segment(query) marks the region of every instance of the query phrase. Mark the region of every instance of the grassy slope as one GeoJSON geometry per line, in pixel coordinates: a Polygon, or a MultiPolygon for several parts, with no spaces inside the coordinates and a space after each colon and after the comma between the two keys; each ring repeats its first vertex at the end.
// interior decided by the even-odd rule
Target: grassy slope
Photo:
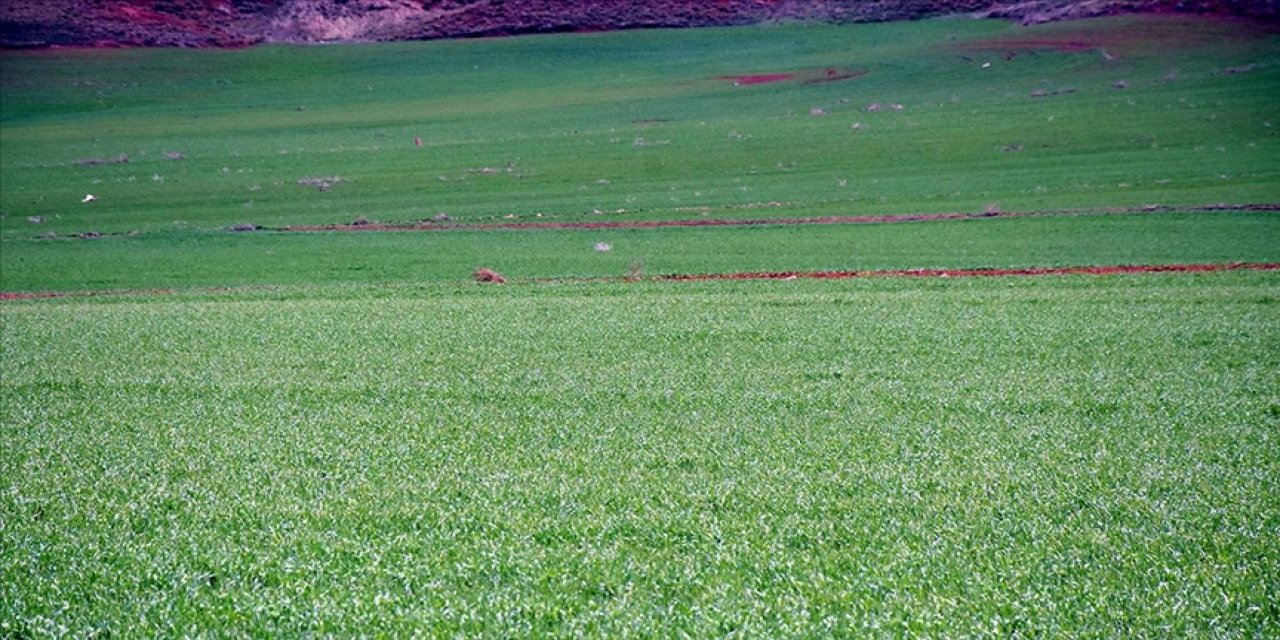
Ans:
{"type": "Polygon", "coordinates": [[[1271,636],[1279,632],[1280,451],[1276,440],[1280,327],[1274,275],[1238,273],[1205,276],[623,285],[487,288],[316,289],[300,299],[272,294],[5,304],[0,310],[0,352],[6,365],[0,400],[5,447],[0,455],[0,618],[6,632],[109,629],[113,635],[171,635],[189,627],[257,635],[411,629],[511,637],[530,633],[823,635],[830,629],[897,634],[1271,636]]]}
{"type": "MultiPolygon", "coordinates": [[[[18,245],[41,233],[122,232],[161,234],[173,257],[208,265],[215,257],[191,251],[227,243],[198,236],[242,221],[268,225],[345,222],[360,216],[386,221],[419,220],[444,211],[460,220],[542,215],[567,220],[602,219],[590,211],[612,212],[602,218],[851,214],[1058,208],[1280,201],[1280,117],[1271,98],[1280,86],[1277,41],[1244,24],[1162,19],[1134,28],[1134,18],[1025,29],[997,22],[959,20],[849,27],[800,26],[311,48],[268,47],[237,51],[5,52],[0,100],[0,256],[5,288],[30,286],[8,255],[64,255],[65,248],[18,245]],[[856,80],[808,85],[798,82],[735,87],[713,75],[813,69],[867,69],[856,80]],[[1032,38],[1095,42],[1117,60],[1108,61],[1096,50],[1069,52],[1011,46],[973,47],[974,40],[1032,38]],[[296,184],[298,178],[335,175],[346,179],[326,193],[296,184]],[[81,167],[73,159],[129,153],[129,164],[81,167]],[[871,102],[904,104],[904,111],[863,112],[871,102]],[[1033,89],[1069,89],[1077,92],[1031,99],[1033,89]],[[1223,69],[1253,64],[1249,73],[1226,74],[1223,69]],[[182,151],[186,160],[167,160],[164,151],[182,151]],[[100,197],[89,206],[78,203],[86,192],[100,197]]],[[[118,246],[79,249],[87,262],[110,262],[118,246]]],[[[279,239],[244,241],[269,252],[279,239]]],[[[85,288],[89,282],[71,280],[60,288],[85,288]]]]}

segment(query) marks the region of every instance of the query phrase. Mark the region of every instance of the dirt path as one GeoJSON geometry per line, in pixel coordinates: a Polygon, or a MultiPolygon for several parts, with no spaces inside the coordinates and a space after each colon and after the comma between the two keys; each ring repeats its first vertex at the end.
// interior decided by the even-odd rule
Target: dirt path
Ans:
{"type": "Polygon", "coordinates": [[[1103,275],[1169,273],[1197,273],[1244,270],[1269,271],[1280,270],[1280,263],[1231,263],[1223,264],[1118,265],[1102,266],[1008,268],[879,270],[859,271],[769,272],[742,272],[722,274],[677,274],[658,276],[649,279],[660,281],[749,280],[838,279],[883,277],[941,277],[1047,276],[1052,275],[1103,275]]]}
{"type": "Polygon", "coordinates": [[[411,223],[387,223],[365,222],[348,224],[304,225],[262,229],[279,232],[434,231],[459,230],[464,231],[586,229],[637,229],[726,226],[863,224],[871,224],[999,218],[1089,215],[1150,214],[1189,211],[1280,211],[1280,204],[1261,203],[1257,204],[1221,204],[1187,207],[1154,206],[1045,211],[1007,212],[1003,211],[843,216],[753,218],[702,218],[659,220],[542,221],[479,223],[426,221],[411,223]]]}

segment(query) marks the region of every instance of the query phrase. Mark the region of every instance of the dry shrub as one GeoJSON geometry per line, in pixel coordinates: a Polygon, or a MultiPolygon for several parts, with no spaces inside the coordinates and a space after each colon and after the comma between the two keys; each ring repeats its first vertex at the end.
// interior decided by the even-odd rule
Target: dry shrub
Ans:
{"type": "Polygon", "coordinates": [[[644,275],[645,267],[643,259],[633,261],[630,265],[625,279],[630,282],[640,281],[644,275]]]}
{"type": "Polygon", "coordinates": [[[473,277],[477,283],[505,284],[507,282],[506,278],[498,272],[488,268],[480,267],[473,272],[473,277]]]}

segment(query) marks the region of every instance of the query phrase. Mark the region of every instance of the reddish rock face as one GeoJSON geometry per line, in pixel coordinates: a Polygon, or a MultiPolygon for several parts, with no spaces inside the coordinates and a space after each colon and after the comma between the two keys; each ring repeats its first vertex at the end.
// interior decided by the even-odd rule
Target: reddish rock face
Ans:
{"type": "Polygon", "coordinates": [[[90,46],[242,46],[265,41],[294,42],[361,41],[463,37],[661,27],[693,27],[743,24],[781,20],[852,22],[909,19],[961,12],[1035,22],[1132,11],[1184,11],[1189,5],[1201,13],[1280,19],[1280,2],[1244,0],[1203,0],[1192,4],[1179,0],[1033,0],[1022,2],[983,0],[656,0],[645,2],[622,0],[372,0],[8,0],[0,3],[0,47],[90,46]]]}

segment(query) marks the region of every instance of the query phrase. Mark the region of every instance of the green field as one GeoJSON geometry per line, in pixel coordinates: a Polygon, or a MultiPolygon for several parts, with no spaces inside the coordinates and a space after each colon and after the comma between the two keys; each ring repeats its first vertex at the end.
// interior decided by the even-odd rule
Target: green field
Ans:
{"type": "MultiPolygon", "coordinates": [[[[1130,17],[1023,28],[996,21],[952,20],[849,26],[805,25],[319,47],[268,46],[234,51],[126,50],[5,53],[0,95],[0,291],[186,285],[189,280],[120,262],[122,254],[220,267],[233,254],[255,266],[234,281],[279,284],[310,279],[313,273],[377,263],[363,281],[447,277],[460,280],[479,264],[544,277],[618,274],[616,260],[585,266],[575,250],[597,240],[568,233],[533,241],[474,237],[351,240],[394,244],[395,250],[353,258],[338,239],[225,238],[231,225],[281,226],[372,221],[403,224],[445,214],[457,222],[550,221],[566,222],[1003,211],[1058,211],[1158,205],[1193,211],[1201,205],[1280,203],[1280,109],[1280,39],[1255,25],[1171,17],[1130,17]],[[795,73],[790,81],[738,86],[721,75],[795,73]],[[136,236],[69,249],[67,239],[88,232],[136,236]],[[563,245],[563,265],[538,256],[551,244],[563,245]],[[822,83],[827,71],[866,73],[850,79],[822,83]],[[340,177],[327,192],[298,181],[340,177]],[[263,269],[252,255],[284,255],[263,269]],[[421,272],[422,260],[455,260],[421,272]]],[[[864,237],[861,231],[805,231],[830,246],[798,252],[800,259],[839,268],[862,268],[861,254],[830,247],[832,237],[864,237]]],[[[707,234],[677,234],[659,244],[681,255],[706,254],[707,234]]],[[[1269,214],[1229,233],[1277,242],[1276,216],[1269,214]]],[[[865,232],[899,244],[932,232],[898,229],[865,232]]],[[[1051,251],[1024,259],[1027,264],[1076,258],[1051,251]]],[[[665,263],[661,249],[646,248],[645,263],[665,263]]],[[[653,245],[662,233],[636,234],[653,245]]]]}
{"type": "Polygon", "coordinates": [[[1272,273],[1191,276],[655,285],[597,284],[506,288],[364,287],[226,295],[6,304],[3,308],[3,576],[0,593],[9,632],[167,636],[193,629],[255,635],[419,631],[432,635],[797,635],[976,635],[1268,637],[1280,632],[1280,487],[1279,296],[1272,273]]]}
{"type": "Polygon", "coordinates": [[[1280,213],[1210,205],[1280,205],[1280,37],[1256,24],[1171,17],[1127,17],[1031,27],[964,19],[856,26],[803,25],[224,51],[0,51],[0,294],[55,293],[63,298],[0,300],[0,638],[232,636],[617,637],[1277,637],[1280,625],[1280,271],[1153,275],[674,282],[626,276],[749,272],[1280,263],[1280,213]],[[749,219],[989,211],[1037,215],[901,223],[605,229],[286,232],[287,225],[411,223],[447,213],[453,223],[749,219]],[[787,81],[736,85],[720,75],[794,73],[787,81]],[[505,287],[471,282],[479,265],[509,276],[505,287]],[[298,180],[339,177],[326,191],[298,180]]]}

